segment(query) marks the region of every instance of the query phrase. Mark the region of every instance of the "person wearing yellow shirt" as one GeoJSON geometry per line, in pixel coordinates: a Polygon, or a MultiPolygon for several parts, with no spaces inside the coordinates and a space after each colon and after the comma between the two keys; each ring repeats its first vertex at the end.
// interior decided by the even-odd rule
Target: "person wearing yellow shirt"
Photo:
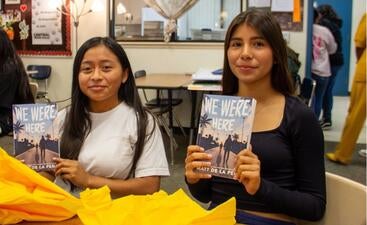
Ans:
{"type": "Polygon", "coordinates": [[[354,40],[356,48],[357,63],[351,92],[350,97],[350,104],[348,112],[340,141],[340,142],[337,146],[335,151],[326,154],[326,157],[333,162],[340,163],[346,165],[350,163],[355,147],[358,138],[361,130],[365,124],[366,112],[366,42],[366,12],[362,18],[358,26],[355,36],[354,40]]]}

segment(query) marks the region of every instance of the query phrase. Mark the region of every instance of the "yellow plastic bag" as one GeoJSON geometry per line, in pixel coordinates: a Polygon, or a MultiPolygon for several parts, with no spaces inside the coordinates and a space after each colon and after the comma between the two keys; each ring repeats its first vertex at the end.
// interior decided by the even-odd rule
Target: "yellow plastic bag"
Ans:
{"type": "Polygon", "coordinates": [[[152,195],[138,196],[132,195],[117,199],[112,201],[109,194],[109,190],[106,186],[99,189],[93,190],[88,189],[81,193],[81,200],[84,206],[78,210],[78,215],[84,225],[105,225],[109,224],[126,225],[132,224],[137,225],[202,225],[231,225],[235,224],[235,199],[232,198],[210,211],[204,209],[188,197],[181,189],[170,196],[162,190],[152,195]]]}
{"type": "Polygon", "coordinates": [[[40,175],[18,160],[8,155],[4,150],[0,148],[0,224],[14,224],[23,220],[32,221],[61,221],[73,217],[76,213],[78,208],[82,207],[80,199],[76,198],[53,183],[40,175]]]}

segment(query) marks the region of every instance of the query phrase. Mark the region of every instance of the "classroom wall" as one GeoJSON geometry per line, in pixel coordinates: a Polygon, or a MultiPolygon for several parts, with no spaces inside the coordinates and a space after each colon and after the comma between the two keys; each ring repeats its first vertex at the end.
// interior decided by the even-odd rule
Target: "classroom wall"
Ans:
{"type": "MultiPolygon", "coordinates": [[[[59,101],[64,100],[69,98],[71,93],[72,69],[73,59],[75,55],[76,44],[75,41],[75,28],[72,24],[72,41],[71,39],[72,46],[72,56],[22,56],[23,61],[25,65],[32,64],[46,64],[52,66],[52,71],[51,76],[49,79],[48,86],[49,96],[52,101],[59,101]]],[[[96,36],[104,36],[108,35],[108,4],[109,0],[105,0],[105,9],[101,12],[93,12],[86,15],[80,17],[78,31],[78,40],[79,46],[85,41],[91,37],[96,36]]],[[[69,104],[69,101],[67,101],[59,104],[62,108],[69,104]]],[[[91,1],[87,1],[86,8],[89,10],[91,1]]],[[[40,85],[40,89],[44,86],[40,85]]]]}
{"type": "MultiPolygon", "coordinates": [[[[151,44],[145,43],[122,43],[130,59],[133,70],[145,69],[149,73],[165,72],[176,73],[192,73],[201,67],[214,68],[221,68],[223,59],[223,43],[214,44],[178,43],[155,43],[151,44]]],[[[55,101],[66,99],[70,97],[72,68],[73,58],[75,51],[73,51],[73,57],[33,56],[21,56],[25,64],[47,64],[51,65],[53,70],[49,83],[49,97],[55,101]]],[[[108,4],[109,0],[105,0],[106,6],[104,11],[90,13],[80,18],[80,24],[78,30],[78,39],[79,45],[89,38],[95,36],[104,36],[108,35],[108,4]]],[[[300,54],[300,59],[302,66],[299,73],[303,76],[305,71],[306,37],[306,32],[290,32],[289,45],[300,54]]],[[[182,91],[176,94],[187,99],[184,105],[175,110],[185,127],[189,125],[189,112],[190,106],[189,96],[187,92],[182,91]]],[[[365,7],[365,1],[358,0],[358,7],[354,3],[353,10],[353,19],[353,32],[365,7]],[[364,5],[364,7],[360,7],[360,4],[364,5]]],[[[307,24],[307,13],[304,13],[304,25],[303,30],[306,31],[307,24]]],[[[305,0],[304,8],[304,12],[307,12],[307,0],[305,0]]],[[[69,102],[60,103],[62,108],[69,102]]],[[[354,71],[354,65],[351,64],[351,71],[354,71]]],[[[75,49],[75,43],[72,39],[73,49],[75,49]]],[[[87,1],[87,9],[88,3],[92,1],[87,1]]]]}

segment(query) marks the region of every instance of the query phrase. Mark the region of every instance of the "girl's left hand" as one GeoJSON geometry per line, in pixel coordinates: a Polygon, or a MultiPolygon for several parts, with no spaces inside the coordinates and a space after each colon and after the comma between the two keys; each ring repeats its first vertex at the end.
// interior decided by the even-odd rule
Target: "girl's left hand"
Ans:
{"type": "Polygon", "coordinates": [[[60,175],[63,179],[66,179],[70,181],[75,185],[80,187],[87,188],[89,183],[90,176],[82,167],[78,161],[74,160],[65,159],[59,158],[54,158],[53,161],[54,161],[58,164],[56,164],[55,173],[56,176],[60,175]]]}
{"type": "Polygon", "coordinates": [[[261,179],[260,174],[260,161],[257,156],[257,155],[252,152],[252,148],[250,145],[248,148],[238,153],[236,163],[235,170],[235,174],[234,178],[236,179],[243,184],[246,190],[249,194],[254,195],[258,190],[260,186],[261,179]]]}

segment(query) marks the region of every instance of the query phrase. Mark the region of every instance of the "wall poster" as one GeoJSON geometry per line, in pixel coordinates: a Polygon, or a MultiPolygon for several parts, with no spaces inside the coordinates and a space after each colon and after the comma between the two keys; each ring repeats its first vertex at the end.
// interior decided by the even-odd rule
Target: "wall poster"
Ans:
{"type": "Polygon", "coordinates": [[[20,0],[5,0],[5,4],[20,4],[20,0]]]}
{"type": "Polygon", "coordinates": [[[264,10],[270,11],[274,17],[275,17],[283,31],[292,31],[299,32],[303,31],[303,5],[304,0],[248,0],[247,3],[247,8],[258,8],[264,10]]]}
{"type": "Polygon", "coordinates": [[[64,15],[55,8],[51,7],[52,4],[48,4],[49,1],[39,0],[0,0],[0,26],[7,32],[9,37],[13,42],[16,47],[18,53],[22,55],[60,55],[71,56],[71,40],[70,15],[64,15]]]}

